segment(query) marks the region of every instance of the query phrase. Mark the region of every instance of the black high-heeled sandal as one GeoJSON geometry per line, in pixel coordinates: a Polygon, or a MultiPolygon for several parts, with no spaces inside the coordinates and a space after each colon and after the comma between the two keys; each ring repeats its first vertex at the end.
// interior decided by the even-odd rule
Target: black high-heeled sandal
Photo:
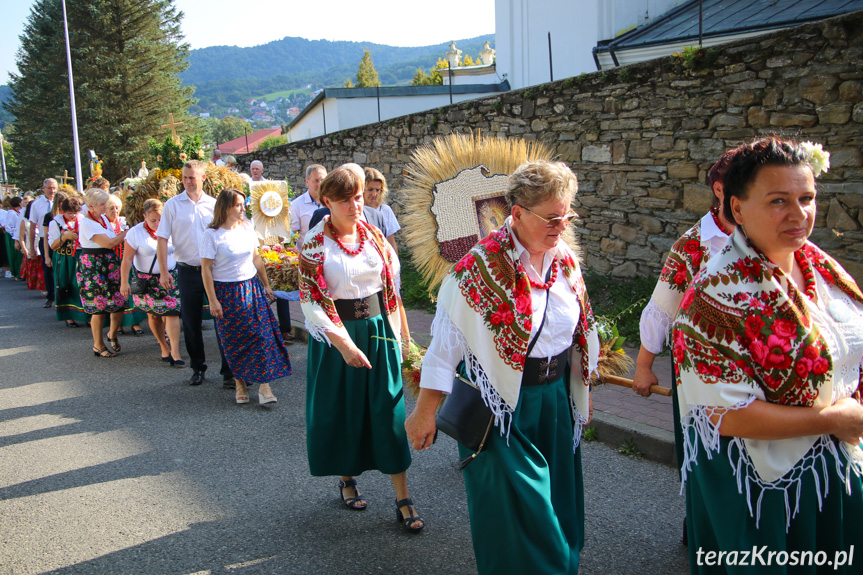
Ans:
{"type": "Polygon", "coordinates": [[[116,357],[116,354],[109,351],[106,346],[106,348],[97,349],[94,345],[92,349],[96,357],[110,358],[116,357]]]}
{"type": "Polygon", "coordinates": [[[121,350],[121,346],[120,346],[118,337],[115,336],[114,338],[109,338],[111,337],[106,338],[107,341],[111,346],[115,353],[116,352],[120,352],[121,350]]]}
{"type": "Polygon", "coordinates": [[[357,482],[355,478],[353,478],[346,481],[339,481],[338,487],[340,496],[343,502],[348,509],[360,511],[368,508],[368,505],[363,496],[360,495],[357,486],[357,482]],[[356,497],[345,498],[342,489],[352,487],[353,487],[356,494],[356,497]]]}
{"type": "Polygon", "coordinates": [[[396,505],[397,521],[406,529],[411,533],[418,533],[424,529],[424,520],[419,516],[414,514],[412,509],[413,505],[412,499],[410,497],[400,500],[396,500],[396,505]],[[409,512],[409,517],[405,518],[400,510],[402,506],[407,508],[409,512]],[[415,521],[421,523],[419,527],[415,527],[412,525],[415,521]]]}

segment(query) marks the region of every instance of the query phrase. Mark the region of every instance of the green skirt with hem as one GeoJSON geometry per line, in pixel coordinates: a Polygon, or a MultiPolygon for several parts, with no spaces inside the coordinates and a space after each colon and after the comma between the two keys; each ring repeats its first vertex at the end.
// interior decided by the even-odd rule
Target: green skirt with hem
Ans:
{"type": "Polygon", "coordinates": [[[313,476],[356,476],[367,470],[377,470],[390,475],[405,471],[410,466],[411,460],[405,429],[405,408],[400,366],[401,356],[389,320],[382,314],[367,320],[345,321],[344,325],[353,342],[365,353],[373,369],[349,367],[336,348],[310,337],[308,347],[306,410],[307,448],[310,471],[313,476]]]}
{"type": "Polygon", "coordinates": [[[81,302],[76,275],[77,261],[77,255],[60,255],[55,250],[52,254],[52,261],[54,270],[55,294],[55,317],[57,321],[66,321],[71,320],[76,322],[85,323],[90,321],[90,316],[84,312],[81,302]]]}
{"type": "MultiPolygon", "coordinates": [[[[463,470],[473,542],[479,574],[577,574],[579,566],[580,552],[584,544],[584,500],[580,446],[573,454],[573,424],[566,376],[546,385],[522,387],[510,428],[509,445],[497,428],[492,428],[487,448],[463,470]]],[[[467,457],[471,452],[459,444],[460,457],[467,457]]]]}
{"type": "Polygon", "coordinates": [[[20,278],[20,269],[23,258],[23,254],[14,247],[15,240],[13,240],[11,235],[7,232],[5,235],[5,239],[7,251],[8,264],[13,277],[20,278]]]}
{"type": "MultiPolygon", "coordinates": [[[[860,477],[851,472],[852,494],[847,493],[844,483],[837,474],[835,458],[829,452],[825,453],[825,468],[819,463],[815,467],[820,479],[823,499],[820,511],[816,485],[811,471],[803,475],[798,514],[792,519],[786,534],[785,500],[783,491],[773,490],[763,492],[759,527],[749,509],[745,493],[738,493],[737,482],[727,454],[730,438],[721,438],[720,451],[708,459],[703,447],[687,477],[686,492],[690,570],[692,574],[748,574],[755,573],[769,575],[832,573],[859,574],[863,568],[863,490],[860,477]],[[822,551],[823,565],[799,565],[803,562],[815,563],[818,557],[810,561],[803,553],[817,554],[822,551]],[[842,558],[844,552],[846,561],[844,565],[826,565],[827,560],[833,563],[842,558]],[[857,549],[852,564],[848,564],[848,554],[853,548],[857,549]],[[776,553],[770,565],[764,565],[770,552],[776,553]],[[721,566],[717,564],[719,551],[725,552],[721,566]],[[829,483],[827,494],[823,496],[825,476],[829,483]],[[709,561],[708,552],[716,552],[709,561]],[[753,550],[762,550],[756,557],[753,550]],[[741,565],[745,558],[747,565],[741,565]]],[[[788,492],[792,512],[796,506],[797,490],[792,488],[788,492]]],[[[753,485],[752,501],[754,513],[760,492],[753,485]]],[[[841,470],[845,470],[845,458],[839,451],[841,470]]],[[[811,457],[811,451],[804,457],[811,457]]]]}

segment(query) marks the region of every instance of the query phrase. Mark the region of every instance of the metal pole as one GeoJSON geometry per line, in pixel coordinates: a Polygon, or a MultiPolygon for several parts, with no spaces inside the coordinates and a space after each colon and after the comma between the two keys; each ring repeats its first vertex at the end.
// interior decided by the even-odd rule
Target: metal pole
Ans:
{"type": "Polygon", "coordinates": [[[2,133],[0,133],[0,161],[2,161],[2,172],[3,184],[6,185],[8,184],[8,180],[5,161],[5,157],[3,141],[2,133]]]}
{"type": "Polygon", "coordinates": [[[246,152],[247,153],[249,153],[248,137],[247,130],[244,125],[245,146],[246,152]]]}
{"type": "Polygon", "coordinates": [[[553,72],[552,48],[551,38],[551,34],[552,33],[548,32],[548,46],[549,56],[550,78],[551,83],[554,81],[553,72]]]}
{"type": "Polygon", "coordinates": [[[703,0],[699,0],[699,48],[703,47],[702,46],[703,34],[703,0]]]}
{"type": "Polygon", "coordinates": [[[376,85],[377,110],[378,114],[378,122],[382,121],[381,120],[380,103],[380,87],[376,85]]]}
{"type": "Polygon", "coordinates": [[[76,179],[76,186],[79,194],[83,194],[83,183],[78,136],[78,132],[72,66],[68,28],[66,7],[65,0],[62,0],[64,30],[69,84],[71,113],[73,135],[74,155],[76,179]]]}

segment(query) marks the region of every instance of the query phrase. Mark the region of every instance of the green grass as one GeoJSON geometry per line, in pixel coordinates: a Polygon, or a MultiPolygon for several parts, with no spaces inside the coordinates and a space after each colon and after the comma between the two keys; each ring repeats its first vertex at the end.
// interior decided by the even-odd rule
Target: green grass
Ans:
{"type": "MultiPolygon", "coordinates": [[[[427,284],[424,280],[422,275],[415,267],[409,252],[402,248],[399,253],[401,268],[402,299],[406,309],[418,309],[429,313],[434,314],[436,309],[436,300],[429,294],[427,284]]],[[[435,297],[438,290],[434,290],[435,297]]]]}
{"type": "Polygon", "coordinates": [[[629,279],[617,278],[593,272],[586,271],[584,277],[588,295],[590,299],[594,315],[603,317],[616,324],[620,336],[625,337],[627,347],[638,347],[640,343],[639,323],[642,311],[649,300],[657,281],[656,277],[648,276],[629,279]]]}
{"type": "Polygon", "coordinates": [[[296,89],[292,90],[287,90],[283,91],[275,92],[261,96],[255,97],[254,100],[263,100],[267,102],[273,101],[280,97],[287,98],[293,97],[298,94],[305,94],[307,95],[312,93],[312,89],[296,89]]]}
{"type": "Polygon", "coordinates": [[[643,453],[638,447],[634,440],[630,439],[621,444],[618,448],[618,452],[629,457],[633,459],[639,460],[643,459],[643,453]]]}
{"type": "Polygon", "coordinates": [[[583,430],[583,437],[582,437],[585,442],[592,442],[598,440],[598,433],[596,428],[588,427],[583,430]]]}

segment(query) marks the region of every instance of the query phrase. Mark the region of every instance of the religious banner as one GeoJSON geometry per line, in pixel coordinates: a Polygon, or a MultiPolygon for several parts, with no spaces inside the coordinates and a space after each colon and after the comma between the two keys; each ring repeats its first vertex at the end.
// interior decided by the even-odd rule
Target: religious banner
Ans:
{"type": "Polygon", "coordinates": [[[286,181],[266,180],[261,182],[250,182],[249,187],[249,195],[251,203],[252,222],[257,233],[263,238],[278,236],[290,237],[289,198],[289,189],[286,181]]]}
{"type": "MultiPolygon", "coordinates": [[[[478,241],[502,225],[510,213],[504,197],[509,176],[521,163],[552,158],[551,150],[544,144],[519,139],[486,138],[478,134],[454,134],[437,138],[413,152],[402,192],[405,198],[402,219],[405,243],[410,250],[413,260],[432,290],[440,283],[451,268],[478,241]]],[[[573,232],[569,229],[565,237],[572,246],[575,242],[573,232]]]]}

